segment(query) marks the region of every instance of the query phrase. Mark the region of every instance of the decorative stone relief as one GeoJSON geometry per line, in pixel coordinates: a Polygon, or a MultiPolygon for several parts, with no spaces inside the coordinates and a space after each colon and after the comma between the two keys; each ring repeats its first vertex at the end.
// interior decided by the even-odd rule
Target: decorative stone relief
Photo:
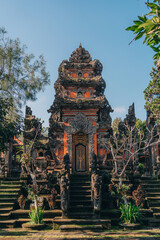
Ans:
{"type": "Polygon", "coordinates": [[[77,113],[74,118],[75,119],[70,119],[68,120],[69,124],[69,126],[65,126],[65,131],[67,134],[68,142],[67,140],[68,146],[67,144],[68,150],[68,152],[71,159],[72,159],[72,134],[75,134],[80,131],[85,132],[83,133],[88,134],[89,140],[89,158],[91,158],[92,154],[94,151],[94,134],[96,133],[98,126],[94,126],[92,125],[92,121],[96,120],[95,118],[93,119],[88,120],[84,113],[77,113]]]}

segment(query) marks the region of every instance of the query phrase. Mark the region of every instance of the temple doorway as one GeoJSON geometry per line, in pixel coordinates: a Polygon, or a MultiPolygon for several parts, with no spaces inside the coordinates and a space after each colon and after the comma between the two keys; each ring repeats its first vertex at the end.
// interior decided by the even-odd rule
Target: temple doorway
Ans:
{"type": "Polygon", "coordinates": [[[77,133],[72,135],[72,159],[73,173],[77,174],[80,173],[87,173],[89,168],[88,165],[88,135],[83,133],[84,132],[79,132],[77,133]]]}

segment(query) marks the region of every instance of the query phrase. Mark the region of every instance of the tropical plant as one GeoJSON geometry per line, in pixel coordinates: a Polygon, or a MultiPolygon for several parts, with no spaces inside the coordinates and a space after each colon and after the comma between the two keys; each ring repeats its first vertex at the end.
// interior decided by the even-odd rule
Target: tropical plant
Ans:
{"type": "Polygon", "coordinates": [[[134,204],[130,202],[128,205],[124,204],[123,203],[120,207],[121,215],[120,219],[121,217],[122,222],[127,223],[135,223],[140,222],[140,220],[142,216],[142,214],[140,212],[140,208],[134,204]]]}
{"type": "Polygon", "coordinates": [[[31,217],[32,223],[37,224],[42,224],[43,223],[44,209],[39,209],[38,213],[35,209],[31,209],[30,213],[29,214],[30,219],[31,217]]]}
{"type": "Polygon", "coordinates": [[[145,37],[143,43],[145,43],[149,46],[154,50],[155,54],[153,58],[155,60],[154,64],[158,67],[156,68],[152,68],[152,72],[150,73],[151,79],[151,80],[148,86],[144,91],[146,103],[145,104],[145,109],[150,113],[151,117],[154,117],[159,123],[160,119],[160,113],[159,115],[160,109],[160,72],[159,74],[160,66],[160,1],[158,0],[154,0],[151,2],[147,1],[147,6],[150,10],[148,14],[143,15],[142,17],[138,16],[138,19],[134,21],[134,25],[130,26],[125,30],[132,31],[136,34],[135,38],[131,41],[141,39],[139,38],[145,37]]]}
{"type": "Polygon", "coordinates": [[[134,40],[137,40],[143,37],[144,35],[144,42],[142,43],[146,43],[149,46],[154,50],[155,54],[153,58],[156,59],[158,59],[160,55],[160,1],[158,0],[154,0],[151,2],[147,2],[146,4],[149,9],[150,9],[149,13],[145,14],[141,15],[143,16],[138,16],[138,19],[133,21],[134,23],[135,24],[131,26],[126,29],[128,31],[133,31],[136,35],[132,41],[131,42],[134,40]]]}

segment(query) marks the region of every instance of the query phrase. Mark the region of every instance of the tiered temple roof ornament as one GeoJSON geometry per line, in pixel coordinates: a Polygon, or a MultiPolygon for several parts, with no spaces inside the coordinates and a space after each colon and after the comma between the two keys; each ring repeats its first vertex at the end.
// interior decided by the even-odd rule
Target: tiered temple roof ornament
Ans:
{"type": "Polygon", "coordinates": [[[59,72],[58,77],[54,85],[55,91],[55,98],[53,103],[48,112],[51,113],[50,121],[49,136],[50,142],[53,147],[53,151],[57,152],[57,156],[63,159],[63,157],[68,151],[70,159],[72,159],[72,148],[73,150],[72,141],[73,135],[80,131],[88,135],[89,141],[89,145],[92,146],[92,150],[88,150],[90,155],[93,151],[93,141],[94,143],[94,149],[97,149],[96,138],[101,138],[99,133],[96,131],[103,132],[99,129],[103,129],[104,135],[109,133],[111,129],[111,121],[110,112],[113,111],[106,98],[104,92],[106,85],[104,80],[101,75],[102,69],[103,68],[101,63],[98,59],[93,60],[88,52],[81,45],[73,52],[68,60],[63,60],[59,67],[58,72],[59,72]]]}
{"type": "Polygon", "coordinates": [[[73,52],[71,55],[70,59],[68,60],[71,62],[77,63],[81,63],[81,62],[83,63],[85,63],[83,62],[88,63],[92,61],[92,59],[88,51],[87,51],[83,48],[82,47],[81,43],[79,46],[79,48],[78,48],[74,51],[73,52]]]}
{"type": "Polygon", "coordinates": [[[66,108],[70,107],[76,109],[87,109],[88,107],[104,109],[105,108],[108,114],[113,111],[104,95],[104,92],[106,85],[101,75],[102,69],[102,65],[99,60],[92,61],[90,54],[80,45],[71,55],[69,61],[65,60],[60,64],[59,69],[59,75],[57,80],[54,85],[55,90],[56,94],[55,96],[55,100],[53,104],[49,110],[49,112],[53,112],[57,111],[60,107],[62,108],[66,108]]]}

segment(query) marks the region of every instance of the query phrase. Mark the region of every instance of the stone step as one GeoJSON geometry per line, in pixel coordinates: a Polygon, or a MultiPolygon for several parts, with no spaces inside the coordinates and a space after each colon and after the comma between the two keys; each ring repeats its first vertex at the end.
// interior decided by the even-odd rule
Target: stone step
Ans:
{"type": "Polygon", "coordinates": [[[5,202],[9,203],[13,203],[18,199],[16,198],[0,198],[0,205],[3,203],[7,203],[5,202]]]}
{"type": "Polygon", "coordinates": [[[18,177],[6,177],[8,178],[4,178],[3,181],[20,181],[20,178],[18,177]]]}
{"type": "Polygon", "coordinates": [[[79,225],[73,224],[75,225],[62,225],[60,226],[60,230],[63,232],[78,231],[82,231],[86,230],[85,231],[87,230],[90,231],[88,230],[93,231],[98,231],[96,232],[101,231],[103,230],[103,226],[101,224],[97,225],[79,225]]]}
{"type": "Polygon", "coordinates": [[[140,209],[140,213],[142,214],[142,218],[146,218],[153,217],[153,210],[149,209],[140,209]]]}
{"type": "Polygon", "coordinates": [[[89,182],[71,182],[70,186],[78,186],[76,187],[83,186],[90,186],[91,188],[91,183],[89,182]]]}
{"type": "Polygon", "coordinates": [[[10,207],[6,208],[0,208],[0,214],[7,213],[9,213],[12,209],[12,207],[8,208],[10,207]]]}
{"type": "Polygon", "coordinates": [[[87,200],[91,200],[91,195],[82,195],[72,194],[70,195],[71,201],[77,201],[75,200],[82,201],[87,200]]]}
{"type": "Polygon", "coordinates": [[[71,182],[77,183],[81,183],[81,184],[85,183],[89,183],[90,185],[91,181],[90,179],[81,179],[77,178],[73,179],[71,177],[71,182]]]}
{"type": "Polygon", "coordinates": [[[159,197],[154,196],[156,197],[147,197],[147,200],[150,201],[157,201],[158,202],[159,201],[160,203],[160,197],[158,196],[159,197]]]}
{"type": "Polygon", "coordinates": [[[53,223],[55,224],[62,225],[74,224],[79,225],[93,225],[102,224],[104,226],[110,225],[111,221],[108,219],[74,219],[68,218],[66,219],[62,218],[56,217],[53,219],[53,223]]]}
{"type": "Polygon", "coordinates": [[[152,183],[154,184],[144,184],[143,183],[142,188],[147,191],[149,189],[150,190],[151,189],[160,188],[160,184],[156,184],[152,183]]]}
{"type": "Polygon", "coordinates": [[[159,207],[160,205],[160,201],[148,201],[149,207],[151,208],[155,207],[159,207]]]}
{"type": "MultiPolygon", "coordinates": [[[[30,210],[17,209],[19,210],[15,210],[11,211],[11,218],[15,219],[26,218],[26,219],[29,218],[29,214],[30,210]]],[[[52,219],[57,216],[61,216],[62,215],[62,211],[61,210],[57,210],[56,209],[52,210],[45,210],[44,213],[44,218],[52,218],[52,219]]]]}
{"type": "Polygon", "coordinates": [[[156,197],[160,198],[160,193],[156,192],[150,192],[149,194],[149,191],[146,195],[148,196],[146,197],[156,197]]]}
{"type": "Polygon", "coordinates": [[[3,192],[5,193],[0,193],[0,197],[1,199],[6,198],[11,198],[9,199],[13,198],[14,198],[14,199],[18,197],[18,194],[16,193],[7,193],[3,192]]]}
{"type": "Polygon", "coordinates": [[[160,213],[160,206],[158,207],[151,207],[151,210],[155,213],[160,213]]]}
{"type": "Polygon", "coordinates": [[[153,215],[156,219],[160,219],[160,213],[153,213],[153,215]]]}
{"type": "Polygon", "coordinates": [[[86,219],[93,218],[94,217],[94,213],[92,212],[70,212],[69,214],[70,218],[79,219],[86,219]]]}
{"type": "Polygon", "coordinates": [[[76,188],[76,191],[87,190],[91,190],[91,186],[73,186],[71,185],[70,187],[71,191],[75,191],[76,188]]]}
{"type": "Polygon", "coordinates": [[[18,185],[22,182],[18,181],[2,181],[1,184],[6,185],[18,185]]]}
{"type": "Polygon", "coordinates": [[[151,219],[148,219],[148,225],[151,227],[159,227],[160,225],[160,219],[153,218],[149,218],[151,219]]]}
{"type": "Polygon", "coordinates": [[[86,206],[90,205],[90,207],[92,203],[91,199],[86,199],[82,200],[76,199],[71,199],[70,204],[72,206],[79,205],[84,206],[88,205],[86,206]]]}
{"type": "Polygon", "coordinates": [[[83,206],[79,205],[81,206],[75,205],[77,206],[71,206],[69,210],[71,212],[89,212],[93,211],[93,207],[91,206],[83,206]]]}
{"type": "Polygon", "coordinates": [[[12,201],[12,203],[10,202],[4,202],[6,201],[0,203],[0,210],[3,208],[8,207],[13,208],[14,204],[12,201]]]}
{"type": "Polygon", "coordinates": [[[151,192],[155,193],[153,192],[158,193],[160,193],[160,188],[153,188],[155,187],[151,188],[144,189],[144,188],[142,189],[146,191],[146,195],[148,193],[153,193],[151,192]]]}
{"type": "Polygon", "coordinates": [[[0,189],[8,189],[12,188],[10,189],[15,188],[21,188],[22,185],[21,184],[17,185],[10,185],[12,184],[8,185],[2,184],[0,185],[0,189]]]}
{"type": "Polygon", "coordinates": [[[0,220],[8,220],[10,216],[10,212],[8,213],[1,213],[0,216],[0,220]]]}
{"type": "Polygon", "coordinates": [[[17,193],[18,194],[20,190],[20,188],[16,188],[14,189],[0,189],[0,194],[3,193],[7,193],[8,194],[13,193],[17,193]]]}
{"type": "Polygon", "coordinates": [[[83,190],[81,191],[70,191],[70,196],[74,196],[72,195],[79,196],[84,196],[82,195],[86,196],[90,196],[89,195],[91,196],[91,190],[86,190],[88,191],[83,190]]]}
{"type": "Polygon", "coordinates": [[[0,219],[0,228],[14,228],[15,226],[15,220],[5,220],[1,221],[0,219]]]}
{"type": "Polygon", "coordinates": [[[152,180],[156,180],[158,179],[148,176],[141,176],[141,179],[142,183],[145,179],[145,181],[152,180]]]}
{"type": "Polygon", "coordinates": [[[160,184],[160,180],[152,179],[154,180],[148,180],[144,182],[143,180],[142,185],[144,184],[148,184],[146,185],[151,184],[160,184]]]}
{"type": "Polygon", "coordinates": [[[78,174],[76,175],[71,175],[71,180],[73,180],[73,181],[77,179],[82,180],[90,180],[91,179],[90,175],[86,174],[82,174],[84,175],[80,174],[82,175],[78,174]]]}

